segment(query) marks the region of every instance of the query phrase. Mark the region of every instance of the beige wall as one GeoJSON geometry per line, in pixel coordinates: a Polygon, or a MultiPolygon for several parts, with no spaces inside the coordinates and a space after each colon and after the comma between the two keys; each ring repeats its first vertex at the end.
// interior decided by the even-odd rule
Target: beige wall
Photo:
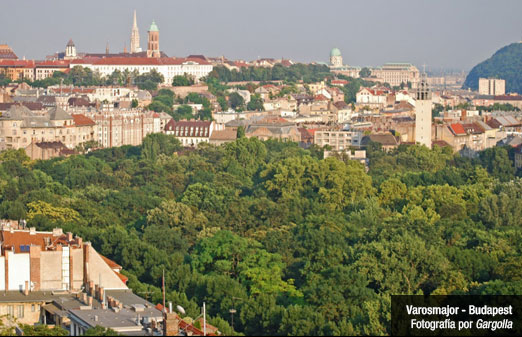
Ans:
{"type": "Polygon", "coordinates": [[[40,261],[40,270],[41,274],[40,279],[41,284],[40,287],[42,289],[62,289],[62,277],[61,273],[62,263],[62,251],[42,251],[40,261]]]}
{"type": "Polygon", "coordinates": [[[101,279],[101,284],[106,290],[111,289],[127,289],[127,287],[120,279],[112,269],[111,269],[94,249],[92,246],[89,246],[89,271],[88,271],[90,279],[96,284],[99,284],[99,275],[102,275],[101,279]]]}

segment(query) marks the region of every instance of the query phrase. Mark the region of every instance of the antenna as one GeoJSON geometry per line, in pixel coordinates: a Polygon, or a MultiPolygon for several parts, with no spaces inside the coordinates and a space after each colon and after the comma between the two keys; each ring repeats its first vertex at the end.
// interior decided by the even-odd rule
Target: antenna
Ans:
{"type": "Polygon", "coordinates": [[[163,301],[163,310],[166,311],[165,304],[165,277],[164,268],[163,270],[162,281],[162,285],[163,301]]]}

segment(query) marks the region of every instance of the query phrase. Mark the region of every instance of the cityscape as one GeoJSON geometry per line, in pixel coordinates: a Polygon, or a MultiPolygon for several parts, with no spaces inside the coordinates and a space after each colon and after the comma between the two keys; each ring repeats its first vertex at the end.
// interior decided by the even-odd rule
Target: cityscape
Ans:
{"type": "MultiPolygon", "coordinates": [[[[162,19],[145,22],[139,17],[152,14],[122,5],[118,14],[126,18],[128,35],[120,50],[106,42],[105,53],[87,48],[72,33],[61,50],[30,59],[19,53],[10,34],[0,35],[0,292],[0,335],[138,335],[142,336],[315,335],[398,335],[426,333],[419,329],[397,330],[394,295],[467,296],[482,301],[481,295],[522,295],[522,264],[520,240],[522,214],[522,41],[511,41],[469,68],[423,64],[391,54],[380,64],[352,64],[354,50],[344,50],[341,41],[320,52],[324,58],[305,62],[301,56],[238,58],[233,50],[216,55],[170,55],[169,36],[183,33],[161,29],[169,23],[162,19]]],[[[515,322],[504,326],[499,333],[522,333],[515,316],[502,316],[515,322]]],[[[478,326],[463,333],[498,333],[478,326]]],[[[92,24],[112,24],[95,18],[92,24]]]]}

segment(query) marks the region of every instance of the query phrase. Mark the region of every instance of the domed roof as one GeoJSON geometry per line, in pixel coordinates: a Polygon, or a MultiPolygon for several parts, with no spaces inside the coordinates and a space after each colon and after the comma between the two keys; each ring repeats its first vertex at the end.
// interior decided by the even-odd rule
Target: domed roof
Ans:
{"type": "Polygon", "coordinates": [[[337,48],[333,48],[330,53],[330,55],[331,57],[336,56],[341,56],[341,51],[337,48]]]}
{"type": "Polygon", "coordinates": [[[153,21],[149,29],[149,31],[159,31],[159,30],[154,20],[153,21]]]}

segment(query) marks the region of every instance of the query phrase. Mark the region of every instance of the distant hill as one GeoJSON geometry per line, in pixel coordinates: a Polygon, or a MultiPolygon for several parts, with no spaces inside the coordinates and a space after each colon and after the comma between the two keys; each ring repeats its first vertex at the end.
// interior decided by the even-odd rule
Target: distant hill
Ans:
{"type": "Polygon", "coordinates": [[[478,82],[479,78],[485,78],[492,77],[504,79],[506,82],[506,92],[516,92],[522,94],[522,43],[513,43],[500,49],[490,58],[480,63],[473,68],[468,75],[464,83],[463,88],[470,88],[474,90],[478,90],[478,82]]]}

